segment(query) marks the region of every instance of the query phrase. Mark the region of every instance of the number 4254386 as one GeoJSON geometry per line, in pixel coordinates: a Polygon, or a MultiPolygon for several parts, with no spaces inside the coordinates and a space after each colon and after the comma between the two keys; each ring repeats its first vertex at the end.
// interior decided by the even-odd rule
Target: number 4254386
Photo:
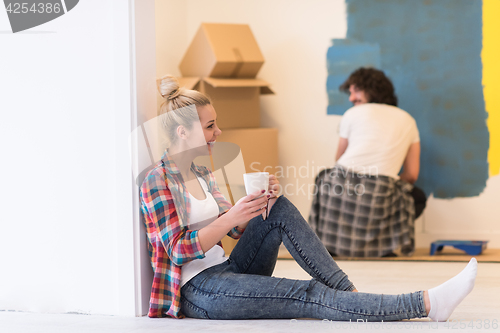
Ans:
{"type": "Polygon", "coordinates": [[[463,329],[467,328],[478,329],[490,329],[497,330],[499,327],[498,320],[496,319],[491,320],[487,319],[481,320],[460,320],[455,319],[451,320],[447,320],[444,326],[450,329],[463,329]]]}
{"type": "Polygon", "coordinates": [[[56,13],[56,14],[60,13],[62,9],[60,3],[54,3],[56,4],[49,3],[45,3],[41,2],[39,3],[35,3],[31,5],[27,3],[9,3],[6,9],[8,13],[20,14],[25,13],[48,13],[46,14],[56,13]]]}

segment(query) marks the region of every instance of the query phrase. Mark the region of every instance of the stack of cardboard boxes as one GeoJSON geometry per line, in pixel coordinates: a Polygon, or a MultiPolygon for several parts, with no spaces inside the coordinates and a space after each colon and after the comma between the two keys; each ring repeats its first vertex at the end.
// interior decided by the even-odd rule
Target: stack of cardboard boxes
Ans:
{"type": "Polygon", "coordinates": [[[273,94],[267,82],[256,78],[257,74],[264,62],[262,54],[249,26],[242,24],[212,24],[204,23],[200,27],[182,60],[179,67],[183,77],[178,79],[185,88],[197,90],[209,96],[217,113],[217,123],[223,132],[218,141],[237,143],[240,146],[245,163],[246,172],[254,172],[263,171],[266,166],[272,167],[265,170],[273,173],[278,163],[277,140],[277,128],[260,128],[260,94],[273,94]]]}
{"type": "MultiPolygon", "coordinates": [[[[213,24],[203,23],[200,27],[182,59],[179,67],[183,77],[179,78],[181,85],[189,89],[197,90],[209,96],[217,113],[217,123],[222,132],[217,141],[236,143],[241,149],[246,172],[267,171],[273,174],[278,164],[278,131],[274,128],[260,128],[260,94],[273,94],[267,82],[256,78],[258,72],[264,63],[264,59],[257,43],[248,25],[240,24],[213,24]]],[[[231,250],[233,245],[226,240],[225,245],[226,251],[231,250]]]]}

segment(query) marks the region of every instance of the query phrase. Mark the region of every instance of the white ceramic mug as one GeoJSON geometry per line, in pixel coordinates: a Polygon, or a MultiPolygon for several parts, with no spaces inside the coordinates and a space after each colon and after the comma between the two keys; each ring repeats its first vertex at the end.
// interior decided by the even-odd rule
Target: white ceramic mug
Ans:
{"type": "Polygon", "coordinates": [[[246,193],[248,195],[260,190],[260,191],[264,190],[266,191],[263,195],[267,195],[269,186],[269,172],[256,172],[254,173],[246,173],[243,175],[244,179],[246,193]]]}

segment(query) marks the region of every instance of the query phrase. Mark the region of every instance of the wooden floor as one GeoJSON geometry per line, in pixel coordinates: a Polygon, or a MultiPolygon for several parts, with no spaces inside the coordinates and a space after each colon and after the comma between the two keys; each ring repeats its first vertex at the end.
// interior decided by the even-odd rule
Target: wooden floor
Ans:
{"type": "MultiPolygon", "coordinates": [[[[461,333],[492,332],[500,332],[498,325],[500,321],[500,285],[498,281],[500,274],[500,264],[492,263],[479,263],[475,288],[456,309],[450,317],[450,321],[441,323],[429,322],[427,318],[413,319],[396,322],[374,323],[345,322],[301,319],[235,320],[172,319],[168,318],[156,319],[141,317],[104,316],[92,313],[76,314],[49,314],[3,311],[0,307],[0,333],[30,333],[34,332],[69,333],[161,333],[167,332],[230,333],[296,333],[311,332],[318,333],[363,332],[382,333],[386,332],[395,333],[430,332],[434,333],[457,332],[461,333]]],[[[429,289],[442,283],[460,272],[466,265],[461,262],[440,262],[343,261],[338,264],[360,292],[395,294],[429,289]]],[[[278,260],[273,276],[305,280],[312,278],[293,260],[278,260]]],[[[45,310],[31,307],[33,311],[41,312],[45,310]]]]}
{"type": "MultiPolygon", "coordinates": [[[[335,260],[358,261],[420,261],[443,262],[468,262],[472,257],[476,258],[478,262],[491,263],[500,263],[500,249],[485,249],[482,254],[473,256],[466,254],[464,251],[458,250],[452,247],[445,247],[441,252],[437,252],[434,256],[429,254],[430,250],[429,248],[418,248],[411,257],[404,256],[397,252],[398,257],[387,258],[369,257],[365,258],[353,257],[334,257],[335,260]]],[[[279,255],[279,259],[294,259],[284,247],[281,247],[279,255]]]]}

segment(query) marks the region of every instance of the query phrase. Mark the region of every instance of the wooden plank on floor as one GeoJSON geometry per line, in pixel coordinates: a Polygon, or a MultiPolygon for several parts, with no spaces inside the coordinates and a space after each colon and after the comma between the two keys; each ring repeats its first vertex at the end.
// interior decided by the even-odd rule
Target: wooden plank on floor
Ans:
{"type": "MultiPolygon", "coordinates": [[[[468,262],[472,257],[476,258],[478,262],[500,263],[500,249],[485,249],[482,254],[473,256],[469,255],[462,251],[451,247],[446,247],[441,251],[432,256],[431,257],[429,248],[420,248],[416,249],[414,254],[410,257],[403,256],[400,252],[396,251],[397,257],[384,258],[372,257],[358,258],[360,257],[334,257],[335,260],[360,261],[424,261],[447,262],[468,262]]],[[[282,247],[279,252],[278,259],[294,259],[287,250],[282,247]]]]}

